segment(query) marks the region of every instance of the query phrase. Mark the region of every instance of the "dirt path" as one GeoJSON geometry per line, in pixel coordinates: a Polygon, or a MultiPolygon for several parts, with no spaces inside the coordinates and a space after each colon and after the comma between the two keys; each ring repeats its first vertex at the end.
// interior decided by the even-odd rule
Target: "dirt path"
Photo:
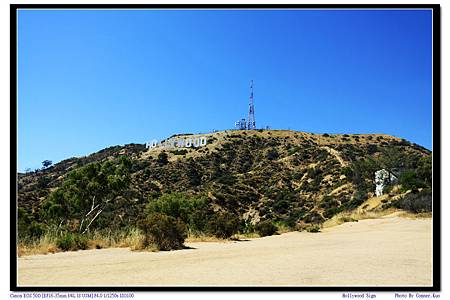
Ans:
{"type": "Polygon", "coordinates": [[[338,160],[342,167],[344,167],[348,165],[348,163],[341,157],[339,152],[336,150],[327,146],[320,147],[325,150],[330,154],[334,156],[338,160]]]}
{"type": "Polygon", "coordinates": [[[326,229],[319,233],[294,232],[276,236],[237,242],[219,243],[192,243],[187,245],[196,249],[156,253],[132,252],[128,249],[112,249],[92,250],[23,257],[18,259],[18,268],[19,285],[30,285],[49,286],[53,285],[102,286],[173,285],[329,285],[348,286],[365,285],[371,286],[382,285],[404,286],[409,285],[432,285],[432,269],[431,265],[432,251],[431,219],[412,220],[398,217],[381,219],[365,220],[326,229]]]}

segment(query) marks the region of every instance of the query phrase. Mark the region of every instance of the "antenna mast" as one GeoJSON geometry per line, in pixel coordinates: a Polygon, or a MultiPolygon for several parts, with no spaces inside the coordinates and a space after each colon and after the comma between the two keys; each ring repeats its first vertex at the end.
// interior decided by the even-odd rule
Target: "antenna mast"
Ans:
{"type": "Polygon", "coordinates": [[[254,113],[254,109],[253,90],[253,80],[251,80],[250,87],[250,94],[249,105],[248,124],[247,128],[248,130],[252,130],[256,129],[255,117],[254,113]]]}

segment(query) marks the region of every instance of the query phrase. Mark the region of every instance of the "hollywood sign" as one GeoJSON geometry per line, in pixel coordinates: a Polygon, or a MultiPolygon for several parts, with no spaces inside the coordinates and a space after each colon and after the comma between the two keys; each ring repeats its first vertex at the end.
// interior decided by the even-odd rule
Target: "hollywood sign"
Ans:
{"type": "Polygon", "coordinates": [[[162,147],[163,148],[186,148],[195,147],[195,148],[199,147],[206,146],[207,142],[207,138],[203,136],[204,137],[190,138],[173,138],[163,141],[163,142],[155,140],[146,143],[146,148],[150,148],[149,149],[162,147]]]}

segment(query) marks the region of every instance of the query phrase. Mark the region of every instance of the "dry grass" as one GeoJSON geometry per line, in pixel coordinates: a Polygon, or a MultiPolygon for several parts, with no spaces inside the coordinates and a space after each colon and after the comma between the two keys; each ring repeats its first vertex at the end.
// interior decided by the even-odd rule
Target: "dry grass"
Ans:
{"type": "Polygon", "coordinates": [[[419,219],[432,218],[432,212],[427,212],[414,214],[406,211],[393,208],[391,208],[384,210],[362,211],[356,211],[345,213],[340,213],[336,215],[332,218],[326,221],[323,225],[324,228],[327,228],[340,225],[346,222],[356,221],[360,220],[369,219],[376,219],[391,216],[396,216],[404,218],[413,219],[419,219]]]}
{"type": "MultiPolygon", "coordinates": [[[[158,251],[157,247],[152,245],[145,246],[144,243],[145,237],[139,229],[135,228],[128,231],[104,234],[106,233],[94,232],[88,238],[88,249],[119,248],[129,248],[133,251],[158,251]]],[[[54,253],[63,251],[56,246],[57,238],[46,234],[37,241],[27,242],[20,242],[18,246],[18,257],[22,256],[42,254],[54,253]]],[[[232,239],[221,239],[214,236],[203,234],[190,234],[186,240],[186,242],[230,242],[232,239]]],[[[233,236],[233,239],[241,239],[257,237],[259,236],[256,234],[242,234],[233,236]]]]}
{"type": "Polygon", "coordinates": [[[229,239],[224,239],[216,237],[215,236],[202,233],[190,233],[187,238],[185,242],[189,243],[202,242],[230,242],[234,240],[243,240],[251,238],[259,238],[260,236],[256,233],[241,233],[235,234],[229,239]]]}
{"type": "Polygon", "coordinates": [[[258,238],[261,236],[257,233],[255,232],[253,233],[249,233],[235,234],[234,237],[239,240],[241,239],[258,238]]]}
{"type": "MultiPolygon", "coordinates": [[[[261,131],[255,130],[227,130],[213,133],[205,133],[189,135],[180,135],[175,138],[193,138],[201,136],[205,136],[209,139],[213,138],[217,139],[213,143],[209,143],[202,148],[209,152],[213,151],[229,140],[230,136],[245,136],[250,137],[257,136],[265,138],[287,138],[296,143],[300,143],[305,139],[311,140],[322,146],[327,146],[331,144],[357,144],[378,143],[377,138],[382,137],[384,141],[400,141],[400,139],[395,137],[383,134],[351,134],[347,141],[342,140],[345,134],[331,134],[327,137],[322,134],[318,134],[288,130],[265,130],[261,131]],[[353,138],[358,135],[358,139],[353,138]]],[[[157,147],[143,152],[140,157],[140,159],[156,158],[161,151],[165,151],[168,155],[169,161],[175,161],[180,158],[180,156],[172,154],[170,149],[165,149],[161,147],[157,147]]],[[[184,148],[189,151],[183,156],[186,158],[192,157],[193,158],[204,155],[204,153],[187,148],[184,148]]],[[[339,157],[339,153],[332,148],[331,154],[339,157]]],[[[341,163],[347,164],[348,163],[338,158],[341,163]]]]}
{"type": "Polygon", "coordinates": [[[196,242],[224,242],[228,240],[224,239],[218,238],[212,235],[207,235],[203,233],[189,233],[189,234],[185,242],[191,243],[196,242]]]}
{"type": "Polygon", "coordinates": [[[397,216],[410,219],[423,219],[432,218],[432,212],[427,212],[419,213],[415,214],[410,212],[404,211],[398,214],[400,215],[397,216]]]}
{"type": "Polygon", "coordinates": [[[399,210],[391,208],[393,209],[380,210],[366,211],[357,211],[340,213],[334,216],[330,219],[323,223],[323,228],[327,228],[340,225],[346,222],[356,221],[360,220],[369,219],[376,219],[384,217],[395,213],[399,213],[399,210]]]}
{"type": "Polygon", "coordinates": [[[291,232],[293,230],[286,225],[282,223],[275,223],[275,224],[277,228],[277,232],[280,234],[287,233],[287,232],[291,232]]]}
{"type": "Polygon", "coordinates": [[[109,243],[107,240],[101,239],[93,239],[88,241],[88,249],[98,249],[107,248],[109,247],[109,243]]]}
{"type": "Polygon", "coordinates": [[[31,243],[27,243],[19,242],[17,249],[18,257],[24,256],[31,255],[54,253],[61,251],[56,245],[55,239],[48,235],[43,235],[38,241],[34,241],[31,243]]]}
{"type": "Polygon", "coordinates": [[[141,250],[145,248],[144,246],[144,242],[145,238],[141,231],[137,229],[133,229],[121,242],[119,246],[124,247],[128,247],[132,250],[141,250]]]}
{"type": "MultiPolygon", "coordinates": [[[[128,247],[132,250],[140,250],[144,248],[143,246],[144,236],[138,229],[131,229],[131,231],[105,234],[106,233],[95,232],[88,236],[88,249],[117,248],[126,248],[128,247]]],[[[57,247],[57,237],[47,234],[35,241],[19,242],[18,247],[18,257],[32,255],[54,253],[63,251],[57,247]]]]}

